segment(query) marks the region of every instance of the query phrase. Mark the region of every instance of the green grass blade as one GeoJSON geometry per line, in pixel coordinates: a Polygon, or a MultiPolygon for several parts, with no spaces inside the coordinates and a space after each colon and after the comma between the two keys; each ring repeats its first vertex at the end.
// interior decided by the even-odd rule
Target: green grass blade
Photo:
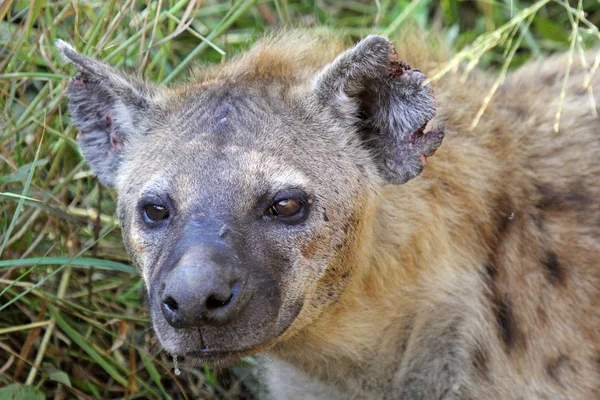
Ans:
{"type": "Polygon", "coordinates": [[[123,386],[128,387],[128,380],[118,372],[100,353],[87,343],[87,342],[71,325],[67,320],[62,317],[60,312],[54,306],[48,306],[49,310],[52,316],[61,330],[83,350],[101,367],[112,377],[123,386]]]}
{"type": "Polygon", "coordinates": [[[15,266],[48,265],[69,265],[82,267],[86,269],[92,267],[96,269],[110,270],[129,273],[138,275],[138,273],[135,268],[125,264],[113,261],[95,258],[90,258],[82,257],[74,259],[70,257],[37,257],[33,258],[8,260],[0,260],[0,268],[7,268],[15,266]]]}
{"type": "Polygon", "coordinates": [[[2,305],[0,308],[0,312],[26,295],[33,290],[39,287],[52,277],[57,274],[74,261],[87,251],[96,243],[101,240],[112,231],[112,227],[105,232],[96,240],[85,248],[81,250],[78,254],[71,258],[68,262],[64,264],[41,279],[35,284],[31,287],[21,293],[2,305]]]}
{"type": "Polygon", "coordinates": [[[39,155],[42,147],[43,137],[44,137],[42,132],[42,137],[38,146],[36,152],[33,162],[20,198],[17,207],[14,212],[13,217],[9,226],[7,230],[4,235],[2,243],[0,246],[0,256],[1,256],[13,230],[17,221],[19,215],[23,206],[25,199],[30,187],[39,155]]]}
{"type": "Polygon", "coordinates": [[[10,197],[14,198],[27,200],[37,202],[41,201],[40,200],[30,197],[17,194],[8,192],[2,192],[4,193],[0,193],[0,196],[10,197]]]}
{"type": "Polygon", "coordinates": [[[181,73],[188,65],[191,61],[198,57],[209,45],[209,43],[224,32],[252,6],[258,1],[256,0],[246,0],[227,20],[223,20],[216,29],[211,32],[206,38],[207,40],[201,43],[192,51],[189,54],[185,59],[181,61],[177,67],[165,78],[164,83],[167,83],[171,81],[181,73]]]}
{"type": "Polygon", "coordinates": [[[160,375],[153,362],[150,358],[144,351],[143,349],[137,349],[143,364],[150,376],[153,381],[158,387],[162,393],[165,398],[170,400],[173,398],[168,395],[162,384],[160,379],[160,375]]]}

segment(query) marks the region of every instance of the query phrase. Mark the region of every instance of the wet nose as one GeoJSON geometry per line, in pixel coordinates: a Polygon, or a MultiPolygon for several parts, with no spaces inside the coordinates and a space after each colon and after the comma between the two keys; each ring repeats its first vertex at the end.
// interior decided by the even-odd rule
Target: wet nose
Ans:
{"type": "Polygon", "coordinates": [[[175,328],[188,328],[199,327],[203,324],[220,325],[225,324],[234,318],[238,307],[241,284],[227,271],[215,265],[208,264],[203,266],[191,265],[184,265],[176,267],[167,277],[159,294],[161,310],[167,322],[175,328]]]}

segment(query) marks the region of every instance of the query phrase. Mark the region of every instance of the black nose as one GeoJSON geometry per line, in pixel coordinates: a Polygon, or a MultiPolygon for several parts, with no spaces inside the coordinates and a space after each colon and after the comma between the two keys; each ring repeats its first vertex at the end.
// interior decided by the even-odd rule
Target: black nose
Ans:
{"type": "Polygon", "coordinates": [[[175,328],[186,328],[199,327],[203,324],[222,325],[233,319],[236,313],[239,295],[241,288],[241,283],[231,278],[228,272],[217,266],[209,264],[204,266],[190,265],[178,266],[169,274],[162,289],[159,293],[161,310],[167,322],[175,328]]]}

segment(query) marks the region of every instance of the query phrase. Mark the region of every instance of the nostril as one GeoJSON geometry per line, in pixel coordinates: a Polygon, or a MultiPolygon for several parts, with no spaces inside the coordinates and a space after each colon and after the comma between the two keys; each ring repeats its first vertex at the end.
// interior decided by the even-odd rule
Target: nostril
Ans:
{"type": "Polygon", "coordinates": [[[223,307],[227,306],[231,301],[233,297],[233,293],[232,293],[229,298],[224,301],[219,299],[213,295],[212,295],[207,299],[206,304],[207,309],[212,310],[223,307]]]}
{"type": "Polygon", "coordinates": [[[170,310],[175,311],[179,309],[178,304],[171,296],[167,296],[167,297],[163,299],[163,302],[170,310]]]}

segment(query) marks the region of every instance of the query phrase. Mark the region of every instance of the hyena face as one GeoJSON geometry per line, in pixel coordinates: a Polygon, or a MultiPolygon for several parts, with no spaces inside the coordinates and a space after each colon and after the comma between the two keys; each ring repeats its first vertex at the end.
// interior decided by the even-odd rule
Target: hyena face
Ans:
{"type": "Polygon", "coordinates": [[[342,55],[307,82],[277,78],[229,77],[173,89],[150,86],[79,54],[61,41],[57,46],[80,72],[68,84],[71,114],[81,133],[77,139],[93,171],[119,194],[119,215],[128,252],[146,281],[154,327],[163,346],[169,353],[201,362],[226,360],[264,349],[293,334],[317,318],[339,297],[360,261],[379,187],[385,183],[401,184],[421,173],[425,159],[439,147],[443,136],[440,129],[424,133],[424,128],[435,112],[433,94],[423,75],[398,60],[391,44],[381,37],[369,37],[342,55]]]}

